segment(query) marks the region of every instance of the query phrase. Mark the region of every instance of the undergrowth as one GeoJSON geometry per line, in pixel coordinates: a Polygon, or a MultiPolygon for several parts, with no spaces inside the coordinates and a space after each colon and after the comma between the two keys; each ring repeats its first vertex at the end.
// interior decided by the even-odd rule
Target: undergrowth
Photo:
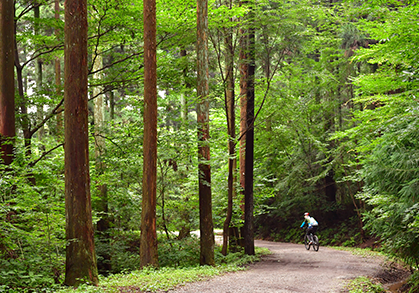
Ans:
{"type": "Polygon", "coordinates": [[[416,270],[411,277],[408,282],[410,286],[409,293],[412,293],[419,292],[419,270],[416,270]]]}
{"type": "Polygon", "coordinates": [[[347,288],[349,293],[366,293],[364,292],[373,293],[385,293],[386,291],[382,286],[381,284],[377,284],[372,282],[369,278],[365,277],[358,277],[350,282],[347,286],[347,288]]]}
{"type": "MultiPolygon", "coordinates": [[[[86,285],[81,286],[77,291],[66,289],[61,285],[64,277],[64,255],[60,255],[61,263],[60,274],[54,279],[42,270],[46,266],[41,263],[28,265],[29,259],[10,259],[6,262],[0,258],[0,293],[55,292],[117,292],[119,287],[131,287],[143,291],[165,290],[187,282],[192,282],[228,272],[243,270],[245,265],[257,261],[262,254],[268,254],[270,250],[257,248],[257,256],[248,256],[242,252],[230,253],[226,256],[221,255],[219,246],[215,250],[216,267],[199,266],[200,250],[199,239],[193,235],[182,240],[168,239],[160,235],[158,248],[159,262],[159,269],[152,269],[138,270],[140,263],[138,250],[140,234],[135,232],[125,232],[114,235],[111,244],[108,248],[98,241],[96,245],[98,250],[108,249],[108,252],[111,256],[111,271],[107,271],[105,276],[100,276],[100,283],[98,287],[93,287],[86,285]],[[37,266],[39,271],[32,272],[37,266]]],[[[51,261],[49,265],[56,265],[51,261]]],[[[34,263],[39,259],[33,259],[34,263]]]]}
{"type": "MultiPolygon", "coordinates": [[[[375,283],[369,279],[365,277],[360,277],[355,279],[348,284],[346,289],[347,289],[349,293],[354,293],[369,292],[374,293],[387,292],[380,283],[375,283]]],[[[332,247],[333,249],[340,250],[348,251],[355,255],[363,257],[382,257],[386,258],[387,262],[396,263],[406,266],[402,260],[386,253],[385,251],[379,250],[372,250],[368,248],[362,248],[340,247],[332,247]]],[[[412,268],[410,269],[414,271],[412,275],[408,278],[406,287],[399,292],[411,293],[415,293],[419,292],[419,270],[412,268]]]]}
{"type": "Polygon", "coordinates": [[[245,270],[245,265],[259,260],[261,256],[269,253],[269,250],[256,247],[256,255],[252,256],[246,255],[243,252],[231,253],[226,256],[216,253],[216,266],[201,266],[197,265],[182,267],[163,267],[159,269],[151,268],[147,268],[126,273],[114,274],[107,277],[101,277],[99,285],[97,287],[86,285],[81,285],[78,289],[64,288],[58,291],[59,293],[80,292],[85,292],[89,293],[98,292],[104,292],[108,293],[119,292],[126,289],[126,290],[150,292],[154,292],[160,290],[168,290],[177,286],[206,279],[229,272],[245,270]]]}
{"type": "Polygon", "coordinates": [[[391,258],[390,257],[390,256],[380,250],[373,250],[369,248],[346,247],[340,246],[332,246],[333,249],[347,251],[351,252],[354,256],[355,255],[363,257],[376,257],[378,256],[385,257],[389,260],[396,260],[391,258]]]}

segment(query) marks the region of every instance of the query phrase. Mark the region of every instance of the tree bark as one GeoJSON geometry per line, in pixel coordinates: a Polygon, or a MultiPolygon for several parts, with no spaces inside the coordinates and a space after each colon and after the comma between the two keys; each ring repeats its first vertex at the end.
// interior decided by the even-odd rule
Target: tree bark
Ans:
{"type": "Polygon", "coordinates": [[[113,89],[112,91],[110,91],[109,95],[110,117],[111,120],[114,120],[115,116],[115,93],[113,89]]]}
{"type": "MultiPolygon", "coordinates": [[[[42,65],[42,60],[39,56],[35,61],[36,93],[40,98],[42,91],[43,74],[42,70],[43,66],[42,65]]],[[[34,9],[34,18],[35,22],[34,27],[34,32],[35,36],[40,34],[39,24],[40,16],[40,8],[41,4],[35,2],[34,9]]],[[[42,125],[37,132],[38,140],[40,144],[43,151],[45,151],[45,147],[42,144],[45,133],[45,127],[42,125]]],[[[43,104],[39,104],[37,107],[37,121],[41,122],[44,117],[43,104]]]]}
{"type": "MultiPolygon", "coordinates": [[[[60,58],[56,56],[54,63],[55,77],[55,81],[56,93],[57,97],[61,97],[62,94],[61,89],[61,69],[60,58]]],[[[58,140],[61,140],[63,135],[63,112],[59,111],[56,117],[56,129],[58,140]]],[[[56,21],[60,19],[60,4],[59,0],[55,0],[54,3],[55,17],[56,21]]],[[[58,40],[59,37],[59,31],[57,28],[55,31],[55,35],[58,40]]]]}
{"type": "Polygon", "coordinates": [[[66,237],[67,241],[66,252],[66,261],[65,284],[69,286],[77,286],[82,283],[87,282],[98,285],[98,275],[96,261],[93,231],[90,189],[88,136],[88,109],[87,104],[88,100],[87,43],[87,0],[65,0],[65,48],[64,52],[65,64],[64,112],[65,134],[65,198],[66,220],[66,237]]]}
{"type": "Polygon", "coordinates": [[[143,192],[141,222],[140,255],[140,267],[151,266],[158,266],[157,242],[156,221],[156,193],[157,171],[157,75],[156,52],[156,0],[145,0],[143,13],[144,15],[144,134],[143,157],[144,161],[143,166],[143,192]]]}
{"type": "Polygon", "coordinates": [[[31,141],[33,133],[30,128],[31,127],[30,122],[31,122],[28,114],[27,103],[27,99],[25,95],[24,85],[23,80],[23,66],[20,64],[19,55],[17,48],[17,42],[15,37],[14,43],[16,49],[14,50],[15,58],[16,75],[18,87],[18,91],[20,103],[19,104],[20,111],[19,118],[22,129],[24,140],[25,154],[27,158],[30,158],[32,153],[31,150],[31,141]]]}
{"type": "Polygon", "coordinates": [[[14,36],[15,32],[14,13],[14,0],[3,0],[0,4],[0,137],[1,157],[3,162],[7,165],[11,164],[13,160],[13,152],[14,138],[16,134],[15,125],[15,110],[14,87],[14,79],[15,43],[14,36]]]}
{"type": "Polygon", "coordinates": [[[197,0],[197,93],[198,97],[197,112],[198,134],[198,154],[199,198],[200,220],[200,261],[201,265],[215,265],[214,252],[214,248],[215,244],[213,227],[212,210],[211,180],[210,161],[209,132],[209,102],[208,98],[209,92],[208,50],[208,4],[207,0],[197,0]]]}
{"type": "MultiPolygon", "coordinates": [[[[99,273],[107,275],[111,270],[110,242],[109,229],[108,202],[108,189],[106,183],[101,183],[97,185],[98,195],[98,202],[96,210],[100,218],[96,226],[96,234],[99,240],[105,245],[105,249],[97,253],[99,256],[97,263],[99,273]]],[[[102,157],[105,155],[105,140],[103,134],[103,128],[105,123],[104,106],[104,96],[102,92],[102,87],[97,86],[93,88],[94,106],[94,119],[95,149],[96,171],[99,176],[104,174],[106,167],[102,157]]],[[[94,79],[99,82],[102,78],[102,74],[100,70],[103,66],[103,60],[101,55],[97,55],[94,59],[94,79]]]]}
{"type": "MultiPolygon", "coordinates": [[[[249,255],[254,255],[255,253],[254,241],[253,220],[253,177],[254,155],[254,116],[255,94],[254,84],[255,82],[255,29],[251,23],[248,33],[248,75],[246,97],[247,95],[246,120],[247,124],[245,156],[245,180],[244,199],[245,203],[244,224],[244,237],[245,253],[249,255]]],[[[249,17],[252,23],[253,22],[254,16],[253,6],[249,13],[249,17]]]]}
{"type": "MultiPolygon", "coordinates": [[[[182,91],[181,94],[181,111],[180,109],[181,115],[182,123],[185,124],[187,123],[188,113],[187,99],[186,99],[184,91],[182,91]]],[[[190,85],[187,79],[188,70],[187,61],[184,61],[185,67],[184,65],[183,71],[184,85],[185,89],[189,89],[190,85]]],[[[187,55],[187,53],[186,49],[181,49],[180,54],[181,58],[186,59],[187,55]]]]}
{"type": "MultiPolygon", "coordinates": [[[[236,169],[236,158],[235,141],[236,137],[235,124],[235,104],[234,81],[234,50],[232,40],[232,33],[230,28],[226,33],[225,41],[226,49],[226,84],[225,93],[228,133],[229,140],[228,141],[229,154],[228,167],[229,172],[228,175],[228,198],[226,218],[223,227],[223,239],[222,254],[227,256],[229,233],[229,227],[231,222],[233,211],[233,199],[235,195],[236,169]]],[[[230,9],[232,5],[230,1],[230,9]]]]}
{"type": "MultiPolygon", "coordinates": [[[[181,93],[180,109],[182,122],[181,125],[182,129],[187,129],[189,124],[188,117],[188,103],[187,94],[191,93],[192,86],[189,80],[188,75],[188,67],[187,52],[185,48],[181,48],[180,53],[182,60],[183,67],[182,71],[183,79],[183,90],[181,93]]],[[[182,209],[180,216],[182,225],[179,232],[178,239],[183,239],[190,236],[191,228],[191,215],[190,208],[182,209]]],[[[180,174],[182,180],[186,179],[188,176],[187,172],[181,171],[180,174]]],[[[184,205],[190,207],[189,202],[189,194],[184,199],[184,205]]]]}
{"type": "MultiPolygon", "coordinates": [[[[27,100],[24,93],[23,76],[23,68],[20,64],[18,51],[16,48],[15,53],[15,59],[16,73],[18,88],[18,92],[20,100],[19,109],[20,107],[20,122],[22,129],[24,140],[25,154],[27,158],[31,158],[31,139],[33,134],[30,129],[30,120],[28,115],[27,104],[27,100]]],[[[15,39],[15,46],[17,49],[16,41],[15,39]]]]}
{"type": "MultiPolygon", "coordinates": [[[[247,92],[248,74],[247,51],[247,32],[244,28],[240,28],[240,43],[239,60],[240,82],[240,139],[239,160],[240,184],[243,197],[244,196],[245,184],[245,161],[246,139],[247,123],[246,119],[247,115],[247,92]]],[[[244,197],[243,200],[241,206],[242,211],[244,217],[244,197]]],[[[242,2],[241,4],[248,3],[246,2],[242,2]]]]}

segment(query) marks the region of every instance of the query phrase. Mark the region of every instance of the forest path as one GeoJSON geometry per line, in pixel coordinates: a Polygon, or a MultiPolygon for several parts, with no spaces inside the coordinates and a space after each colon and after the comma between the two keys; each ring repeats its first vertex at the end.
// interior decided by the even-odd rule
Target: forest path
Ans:
{"type": "Polygon", "coordinates": [[[218,293],[259,292],[263,293],[272,292],[280,293],[301,292],[319,293],[324,292],[343,292],[345,281],[361,276],[375,276],[383,271],[383,259],[379,257],[365,257],[353,255],[349,252],[322,247],[316,252],[311,248],[308,252],[302,244],[283,243],[264,241],[255,241],[256,246],[268,248],[273,254],[263,257],[261,261],[251,265],[247,271],[231,273],[204,281],[184,285],[168,292],[172,293],[179,292],[197,292],[202,293],[209,292],[218,293]]]}

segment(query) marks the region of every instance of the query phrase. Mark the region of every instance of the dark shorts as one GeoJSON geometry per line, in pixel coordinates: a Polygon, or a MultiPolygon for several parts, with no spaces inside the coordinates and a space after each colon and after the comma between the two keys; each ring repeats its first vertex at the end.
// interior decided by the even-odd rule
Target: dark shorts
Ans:
{"type": "Polygon", "coordinates": [[[318,226],[313,226],[307,229],[307,234],[308,234],[312,233],[314,236],[318,228],[318,226]]]}

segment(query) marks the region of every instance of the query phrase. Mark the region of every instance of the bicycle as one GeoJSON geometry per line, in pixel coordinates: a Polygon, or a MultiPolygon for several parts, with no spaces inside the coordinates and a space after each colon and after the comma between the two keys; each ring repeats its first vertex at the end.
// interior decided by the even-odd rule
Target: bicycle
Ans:
{"type": "Polygon", "coordinates": [[[313,249],[316,251],[320,250],[319,249],[319,241],[317,235],[310,233],[311,239],[312,239],[312,243],[310,245],[310,241],[309,234],[306,233],[304,239],[304,244],[306,249],[309,250],[310,250],[310,246],[313,246],[313,249]]]}

